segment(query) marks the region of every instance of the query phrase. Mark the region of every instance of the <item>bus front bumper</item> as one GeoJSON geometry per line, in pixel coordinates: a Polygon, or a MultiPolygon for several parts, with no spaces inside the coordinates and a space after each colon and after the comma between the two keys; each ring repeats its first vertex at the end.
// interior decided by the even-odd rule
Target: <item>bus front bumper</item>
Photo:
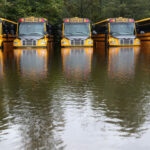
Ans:
{"type": "Polygon", "coordinates": [[[47,46],[14,46],[15,49],[24,49],[37,48],[47,48],[47,46]]]}

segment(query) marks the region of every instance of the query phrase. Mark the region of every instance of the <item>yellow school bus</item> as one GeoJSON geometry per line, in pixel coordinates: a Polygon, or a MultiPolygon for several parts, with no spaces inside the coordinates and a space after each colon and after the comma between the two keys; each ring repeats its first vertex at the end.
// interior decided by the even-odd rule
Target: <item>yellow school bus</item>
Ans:
{"type": "Polygon", "coordinates": [[[64,19],[62,27],[62,33],[61,46],[64,47],[69,47],[69,46],[73,47],[82,46],[89,47],[93,46],[93,40],[91,38],[91,29],[90,20],[85,18],[81,18],[75,17],[73,18],[68,18],[64,19]]]}
{"type": "Polygon", "coordinates": [[[118,18],[112,18],[101,21],[94,24],[93,25],[93,35],[94,45],[98,44],[99,42],[101,45],[110,46],[138,46],[140,45],[140,41],[137,37],[136,28],[134,19],[130,18],[124,18],[120,17],[118,18]]]}
{"type": "Polygon", "coordinates": [[[0,48],[3,49],[9,45],[13,46],[13,41],[16,37],[17,29],[17,23],[3,18],[0,18],[0,48]]]}
{"type": "Polygon", "coordinates": [[[16,48],[25,48],[29,47],[36,48],[47,48],[52,41],[53,43],[52,28],[50,24],[49,24],[47,19],[43,18],[30,17],[28,18],[21,18],[19,19],[18,28],[18,35],[16,39],[14,41],[13,46],[16,48]]]}
{"type": "Polygon", "coordinates": [[[144,19],[136,21],[136,25],[138,34],[138,38],[141,40],[141,44],[148,44],[149,43],[150,45],[150,18],[145,18],[147,19],[144,19]]]}

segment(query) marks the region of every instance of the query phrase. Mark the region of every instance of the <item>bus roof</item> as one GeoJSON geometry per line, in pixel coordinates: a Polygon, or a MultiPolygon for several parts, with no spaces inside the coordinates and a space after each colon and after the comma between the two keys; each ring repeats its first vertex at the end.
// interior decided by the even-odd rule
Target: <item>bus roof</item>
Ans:
{"type": "Polygon", "coordinates": [[[20,17],[19,22],[47,22],[47,19],[45,18],[31,17],[27,17],[23,18],[21,18],[20,17]]]}
{"type": "Polygon", "coordinates": [[[91,21],[89,19],[85,18],[74,17],[72,18],[67,18],[63,19],[63,22],[66,23],[89,23],[91,21]]]}
{"type": "Polygon", "coordinates": [[[0,18],[0,20],[2,20],[3,22],[3,20],[14,24],[18,24],[16,22],[12,21],[9,20],[4,18],[0,18]]]}
{"type": "Polygon", "coordinates": [[[147,18],[143,19],[136,21],[136,23],[142,23],[140,22],[150,21],[150,18],[147,18]]]}
{"type": "Polygon", "coordinates": [[[120,17],[116,18],[109,18],[101,21],[93,24],[94,25],[95,25],[106,22],[114,22],[118,23],[123,22],[134,22],[134,19],[130,18],[125,18],[120,17]]]}
{"type": "Polygon", "coordinates": [[[94,25],[106,22],[110,21],[108,20],[110,19],[107,19],[103,20],[93,24],[94,25]]]}

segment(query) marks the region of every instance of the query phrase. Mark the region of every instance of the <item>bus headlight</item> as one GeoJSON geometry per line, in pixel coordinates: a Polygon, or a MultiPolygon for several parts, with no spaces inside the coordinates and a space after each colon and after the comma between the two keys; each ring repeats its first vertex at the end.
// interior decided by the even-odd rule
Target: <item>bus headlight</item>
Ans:
{"type": "Polygon", "coordinates": [[[13,43],[14,46],[17,46],[21,44],[21,41],[19,39],[15,39],[13,43]]]}
{"type": "Polygon", "coordinates": [[[62,39],[61,43],[65,45],[68,44],[67,39],[62,39]]]}
{"type": "Polygon", "coordinates": [[[46,45],[46,41],[44,39],[40,41],[40,45],[46,45]]]}
{"type": "Polygon", "coordinates": [[[14,42],[14,45],[19,45],[19,43],[18,42],[14,42]]]}
{"type": "Polygon", "coordinates": [[[88,44],[93,44],[93,42],[94,41],[90,40],[89,39],[88,44]]]}
{"type": "Polygon", "coordinates": [[[117,44],[117,43],[116,39],[112,38],[110,38],[110,43],[113,44],[117,44]]]}
{"type": "Polygon", "coordinates": [[[140,40],[139,39],[135,39],[135,43],[138,44],[140,44],[140,40]]]}
{"type": "Polygon", "coordinates": [[[67,42],[63,41],[62,40],[62,44],[67,44],[67,42]]]}

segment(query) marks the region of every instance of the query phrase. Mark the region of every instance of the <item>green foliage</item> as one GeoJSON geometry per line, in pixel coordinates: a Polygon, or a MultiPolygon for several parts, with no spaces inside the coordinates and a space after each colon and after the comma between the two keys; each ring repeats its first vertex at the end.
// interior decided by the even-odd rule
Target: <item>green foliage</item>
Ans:
{"type": "Polygon", "coordinates": [[[68,17],[76,17],[74,16],[82,17],[86,17],[90,19],[94,22],[95,22],[102,19],[113,17],[120,17],[118,16],[127,17],[132,17],[136,19],[140,19],[148,17],[150,17],[150,1],[148,0],[0,0],[0,17],[5,17],[12,20],[17,21],[18,19],[19,18],[28,16],[32,16],[43,17],[48,18],[51,23],[53,24],[60,23],[63,18],[68,17]]]}

